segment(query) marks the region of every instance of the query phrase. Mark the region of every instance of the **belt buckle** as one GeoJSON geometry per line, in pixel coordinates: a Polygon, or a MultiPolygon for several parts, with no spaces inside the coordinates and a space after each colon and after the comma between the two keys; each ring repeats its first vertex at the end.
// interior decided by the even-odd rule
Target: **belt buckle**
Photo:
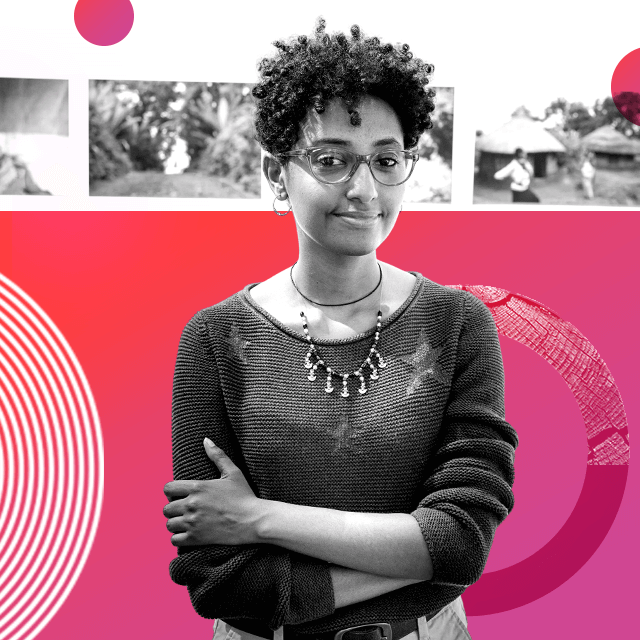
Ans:
{"type": "Polygon", "coordinates": [[[382,634],[382,640],[392,640],[392,629],[390,623],[370,623],[368,624],[360,625],[340,630],[334,635],[334,640],[342,640],[343,636],[348,633],[355,630],[370,627],[380,627],[382,634]]]}

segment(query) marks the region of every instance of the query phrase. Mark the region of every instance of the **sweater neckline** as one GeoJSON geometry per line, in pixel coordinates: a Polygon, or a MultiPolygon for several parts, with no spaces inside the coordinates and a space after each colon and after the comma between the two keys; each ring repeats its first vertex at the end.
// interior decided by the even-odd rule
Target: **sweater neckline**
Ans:
{"type": "MultiPolygon", "coordinates": [[[[307,339],[304,334],[290,328],[273,316],[254,300],[250,293],[251,289],[260,283],[250,283],[240,293],[240,298],[249,308],[268,324],[290,336],[306,343],[307,339]]],[[[382,321],[382,329],[386,328],[397,320],[413,303],[425,285],[426,278],[417,272],[409,271],[416,279],[412,291],[402,304],[389,316],[382,321]]],[[[354,343],[374,335],[376,328],[375,326],[364,332],[349,337],[336,339],[319,339],[314,337],[314,343],[318,345],[341,345],[354,343]]]]}

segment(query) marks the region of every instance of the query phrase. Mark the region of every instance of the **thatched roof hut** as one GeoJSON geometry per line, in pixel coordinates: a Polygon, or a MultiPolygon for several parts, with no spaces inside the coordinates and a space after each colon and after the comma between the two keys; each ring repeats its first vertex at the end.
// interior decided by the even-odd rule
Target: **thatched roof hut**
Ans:
{"type": "Polygon", "coordinates": [[[566,152],[565,146],[545,129],[542,123],[533,119],[525,107],[521,107],[513,113],[511,120],[493,132],[479,136],[476,142],[476,148],[480,152],[479,165],[479,174],[486,178],[492,178],[493,174],[509,162],[517,148],[522,148],[530,157],[536,177],[543,177],[556,171],[558,167],[557,156],[566,152]]]}
{"type": "Polygon", "coordinates": [[[620,167],[633,165],[635,158],[640,157],[640,140],[629,138],[622,133],[618,131],[610,125],[605,125],[582,137],[582,144],[586,150],[594,152],[596,156],[596,164],[600,166],[615,166],[620,167]]]}

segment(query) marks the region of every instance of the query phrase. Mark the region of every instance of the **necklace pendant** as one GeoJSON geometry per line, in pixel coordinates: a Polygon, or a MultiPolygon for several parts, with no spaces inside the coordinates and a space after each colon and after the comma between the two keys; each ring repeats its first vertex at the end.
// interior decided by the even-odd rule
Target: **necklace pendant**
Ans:
{"type": "Polygon", "coordinates": [[[379,376],[377,372],[377,369],[374,367],[370,376],[370,379],[373,380],[378,380],[379,378],[379,376]]]}
{"type": "Polygon", "coordinates": [[[309,351],[306,356],[305,358],[305,362],[304,364],[305,368],[309,369],[313,366],[311,362],[311,351],[309,351]]]}
{"type": "Polygon", "coordinates": [[[328,371],[326,382],[325,390],[328,394],[329,393],[333,392],[334,388],[332,384],[332,376],[330,371],[328,371]]]}
{"type": "Polygon", "coordinates": [[[316,380],[316,376],[313,371],[307,376],[309,381],[314,381],[316,380]]]}
{"type": "Polygon", "coordinates": [[[348,384],[348,374],[344,374],[346,375],[343,375],[343,388],[341,394],[342,397],[349,397],[348,384]]]}
{"type": "Polygon", "coordinates": [[[350,395],[347,388],[345,387],[344,387],[341,393],[341,396],[345,398],[350,396],[348,395],[350,395]]]}

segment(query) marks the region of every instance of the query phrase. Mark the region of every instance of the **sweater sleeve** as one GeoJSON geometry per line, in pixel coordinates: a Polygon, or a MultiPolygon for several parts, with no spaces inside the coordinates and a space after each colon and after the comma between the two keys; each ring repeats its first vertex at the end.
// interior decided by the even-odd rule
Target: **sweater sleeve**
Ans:
{"type": "MultiPolygon", "coordinates": [[[[274,629],[286,624],[293,624],[316,619],[331,614],[335,608],[329,564],[304,555],[286,551],[272,545],[208,545],[181,548],[170,566],[170,576],[176,583],[187,586],[195,610],[203,617],[239,620],[248,618],[265,623],[274,629]]],[[[172,408],[172,434],[174,479],[205,480],[219,478],[219,472],[206,455],[202,440],[209,436],[240,467],[251,484],[241,452],[228,419],[218,373],[205,322],[200,311],[187,325],[182,334],[175,367],[172,408]]]]}
{"type": "Polygon", "coordinates": [[[440,439],[424,487],[423,497],[413,515],[418,522],[431,555],[434,572],[432,582],[436,584],[468,586],[480,578],[486,562],[496,528],[513,508],[514,454],[518,441],[515,431],[504,419],[504,380],[502,360],[497,332],[491,313],[482,302],[470,294],[465,295],[465,320],[461,330],[450,395],[445,412],[440,439]]]}

